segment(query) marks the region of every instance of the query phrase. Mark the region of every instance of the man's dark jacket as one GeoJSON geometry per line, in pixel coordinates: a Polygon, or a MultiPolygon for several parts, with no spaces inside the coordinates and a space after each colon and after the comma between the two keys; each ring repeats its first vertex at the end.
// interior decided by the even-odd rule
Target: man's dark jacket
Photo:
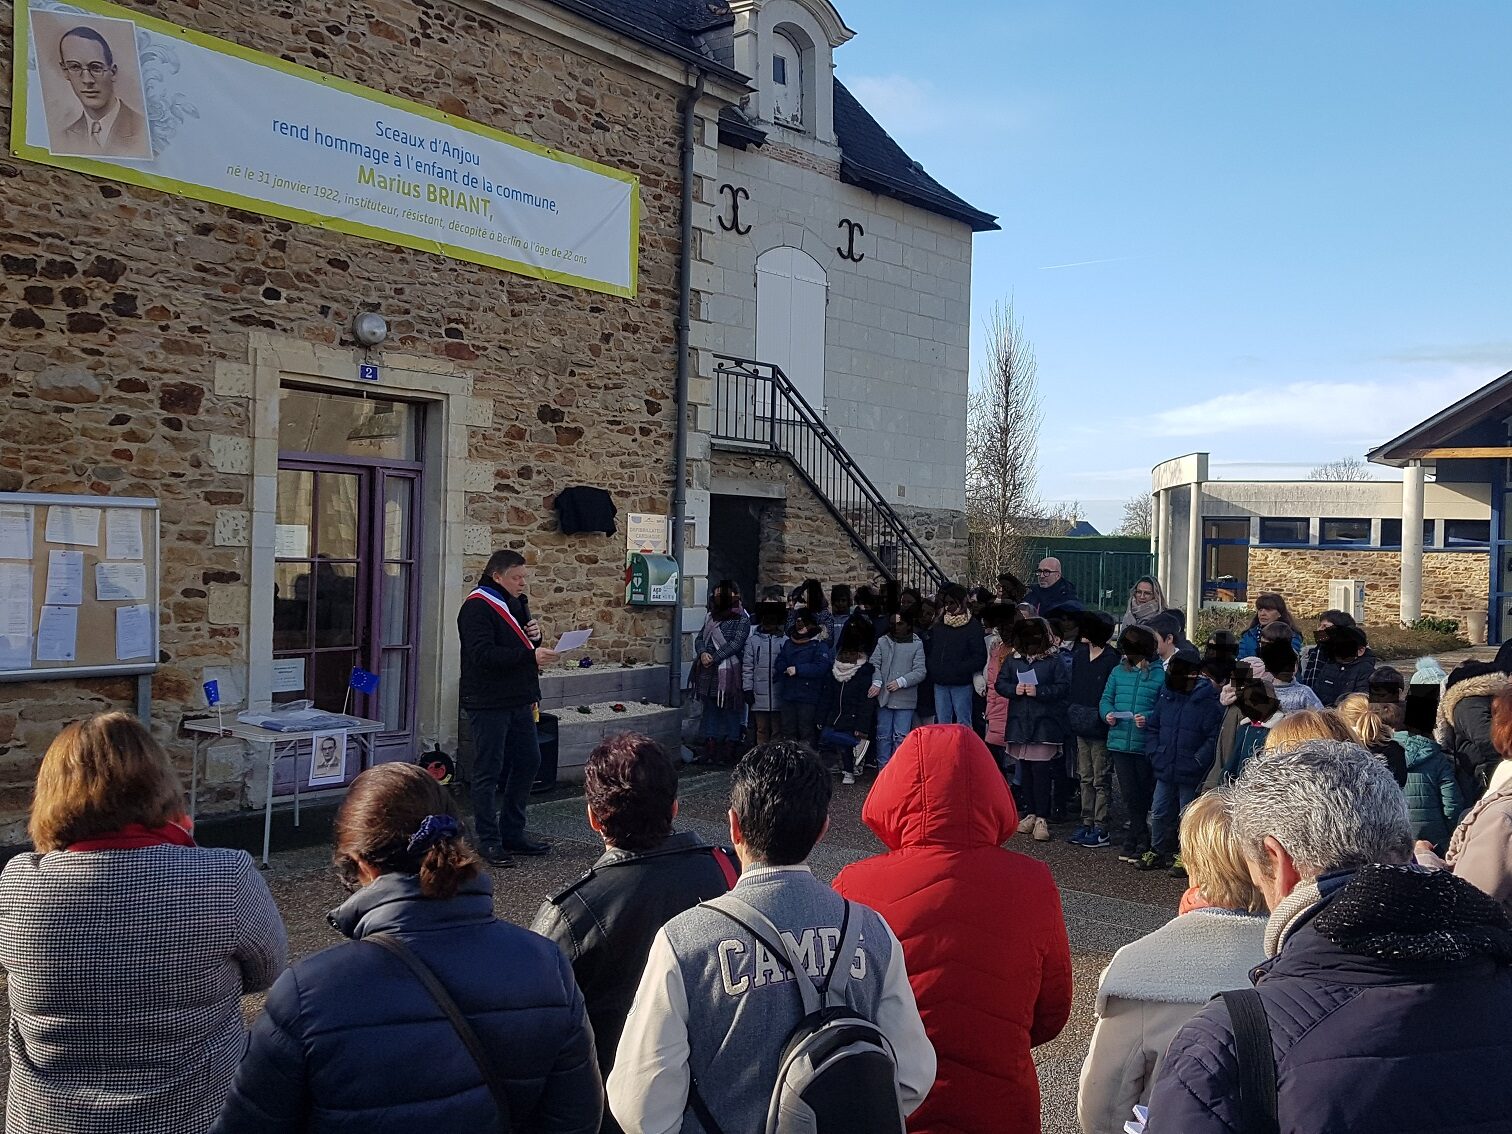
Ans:
{"type": "MultiPolygon", "coordinates": [[[[601,1072],[606,1081],[655,935],[670,920],[699,903],[727,892],[740,867],[732,852],[709,846],[694,832],[673,833],[654,850],[639,853],[611,848],[581,878],[549,897],[538,912],[531,929],[555,942],[570,961],[592,1024],[601,1072]]],[[[603,1130],[618,1130],[606,1108],[603,1130]]]]}
{"type": "MultiPolygon", "coordinates": [[[[1279,955],[1252,972],[1271,1029],[1279,1089],[1279,1127],[1290,1134],[1507,1134],[1512,1128],[1512,974],[1512,931],[1499,904],[1450,873],[1407,866],[1366,866],[1346,881],[1285,938],[1279,955]]],[[[1214,1000],[1181,1029],[1173,1041],[1150,1096],[1147,1134],[1232,1134],[1240,1129],[1234,1032],[1224,1003],[1214,1000]]]]}
{"type": "MultiPolygon", "coordinates": [[[[489,710],[512,709],[532,705],[540,700],[539,672],[533,652],[494,607],[483,598],[468,598],[457,615],[461,652],[459,703],[464,710],[489,710]]],[[[524,598],[515,599],[492,580],[485,580],[479,586],[507,603],[522,629],[531,617],[524,598]]]]}
{"type": "Polygon", "coordinates": [[[1047,587],[1036,585],[1029,588],[1024,601],[1034,607],[1037,613],[1046,614],[1069,602],[1079,602],[1075,586],[1063,576],[1054,583],[1047,587]]]}
{"type": "Polygon", "coordinates": [[[1344,661],[1335,660],[1320,652],[1312,671],[1310,680],[1306,681],[1326,707],[1333,708],[1344,696],[1354,693],[1368,693],[1369,678],[1379,664],[1374,654],[1367,648],[1364,655],[1344,661]]]}

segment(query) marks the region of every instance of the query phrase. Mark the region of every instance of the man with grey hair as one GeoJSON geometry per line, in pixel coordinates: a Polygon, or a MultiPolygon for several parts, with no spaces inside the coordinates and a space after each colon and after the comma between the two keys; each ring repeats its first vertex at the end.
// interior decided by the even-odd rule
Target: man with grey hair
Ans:
{"type": "Polygon", "coordinates": [[[1241,1045],[1227,1004],[1215,999],[1174,1038],[1150,1098],[1147,1134],[1223,1134],[1265,1128],[1301,1133],[1512,1131],[1512,1027],[1512,927],[1496,902],[1451,874],[1410,866],[1411,830],[1405,798],[1385,767],[1360,746],[1336,741],[1312,741],[1249,761],[1238,780],[1223,791],[1236,840],[1270,909],[1265,961],[1251,973],[1270,1043],[1257,1028],[1244,1029],[1255,1045],[1241,1045]],[[1279,1125],[1250,1125],[1272,1105],[1279,1125]]]}

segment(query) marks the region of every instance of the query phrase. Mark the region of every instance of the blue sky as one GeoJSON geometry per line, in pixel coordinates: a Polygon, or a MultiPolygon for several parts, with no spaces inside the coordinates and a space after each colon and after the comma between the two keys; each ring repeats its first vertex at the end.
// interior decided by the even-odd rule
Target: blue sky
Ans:
{"type": "Polygon", "coordinates": [[[1503,56],[1512,36],[1512,2],[1443,0],[1251,4],[1050,0],[839,0],[856,38],[836,53],[837,74],[931,173],[976,205],[1001,216],[1004,232],[979,235],[975,243],[973,367],[980,356],[980,325],[994,301],[1012,298],[1037,353],[1047,425],[1041,437],[1040,494],[1048,500],[1080,499],[1086,516],[1105,530],[1117,521],[1123,498],[1146,489],[1151,465],[1194,449],[1212,452],[1214,476],[1279,480],[1375,445],[1512,367],[1512,73],[1503,56]]]}

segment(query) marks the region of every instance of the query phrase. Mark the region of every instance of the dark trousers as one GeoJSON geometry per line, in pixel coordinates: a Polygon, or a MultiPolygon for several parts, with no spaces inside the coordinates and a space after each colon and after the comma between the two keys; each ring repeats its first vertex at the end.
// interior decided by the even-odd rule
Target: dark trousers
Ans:
{"type": "Polygon", "coordinates": [[[780,706],[781,721],[783,738],[798,741],[812,745],[816,742],[817,705],[812,703],[794,702],[783,702],[780,706]]]}
{"type": "Polygon", "coordinates": [[[1158,781],[1154,791],[1152,820],[1153,832],[1153,849],[1158,853],[1169,856],[1179,852],[1179,823],[1181,814],[1196,798],[1201,792],[1201,785],[1158,781]]]}
{"type": "Polygon", "coordinates": [[[1111,754],[1119,786],[1129,818],[1122,850],[1127,854],[1140,854],[1150,849],[1151,841],[1148,819],[1155,788],[1155,776],[1148,757],[1141,753],[1132,753],[1113,750],[1111,754]]]}
{"type": "Polygon", "coordinates": [[[508,846],[524,841],[526,825],[526,807],[531,787],[538,773],[541,759],[536,724],[531,706],[494,710],[467,710],[474,747],[471,792],[476,832],[480,846],[508,846]]]}
{"type": "Polygon", "coordinates": [[[1052,784],[1055,774],[1055,760],[1020,760],[1019,765],[1023,774],[1023,789],[1029,814],[1050,821],[1052,813],[1052,784]]]}

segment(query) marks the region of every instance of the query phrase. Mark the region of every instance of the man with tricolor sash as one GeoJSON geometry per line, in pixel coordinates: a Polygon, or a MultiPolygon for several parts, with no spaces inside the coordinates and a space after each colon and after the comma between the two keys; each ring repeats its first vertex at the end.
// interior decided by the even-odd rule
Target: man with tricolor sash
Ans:
{"type": "Polygon", "coordinates": [[[474,749],[471,792],[479,853],[495,866],[513,866],[512,854],[543,855],[550,846],[526,835],[526,803],[540,764],[535,709],[540,697],[539,671],[557,659],[555,651],[541,647],[541,627],[530,615],[526,594],[527,570],[523,556],[511,550],[499,550],[490,557],[477,587],[469,594],[458,615],[461,656],[460,703],[468,717],[474,749]]]}

